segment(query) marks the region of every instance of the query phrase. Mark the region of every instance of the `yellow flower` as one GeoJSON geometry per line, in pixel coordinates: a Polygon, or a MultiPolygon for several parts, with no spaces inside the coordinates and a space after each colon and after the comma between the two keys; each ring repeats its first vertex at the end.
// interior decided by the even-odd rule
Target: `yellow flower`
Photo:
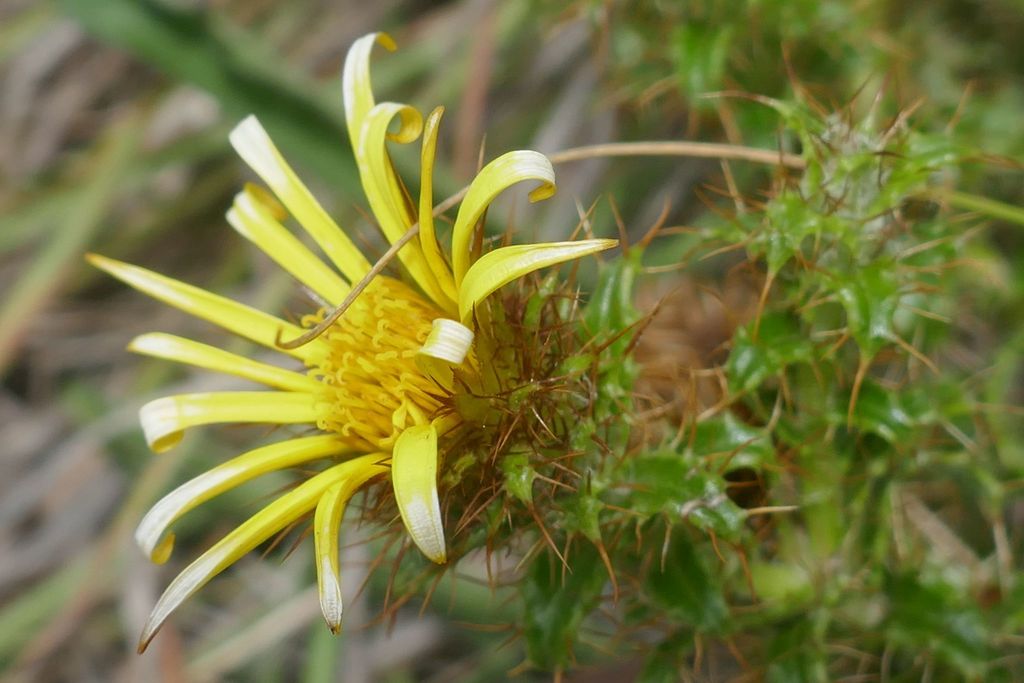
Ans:
{"type": "MultiPolygon", "coordinates": [[[[91,263],[149,295],[302,362],[305,374],[245,358],[198,342],[163,333],[144,334],[128,346],[135,352],[231,374],[265,385],[275,390],[175,395],[142,406],[140,418],[148,444],[157,453],[174,447],[190,427],[218,423],[316,424],[319,433],[260,447],[215,467],[169,493],[147,513],[135,534],[139,544],[156,563],[167,560],[175,538],[166,530],[186,512],[221,493],[265,473],[319,460],[333,464],[273,501],[195,560],[173,580],[154,608],[139,642],[142,649],[179,604],[242,556],[312,511],[320,601],[328,626],[337,632],[343,618],[337,533],[347,500],[369,482],[390,479],[398,509],[411,539],[431,561],[444,563],[446,551],[437,487],[438,437],[466,422],[453,398],[468,387],[486,388],[486,357],[478,353],[480,320],[487,312],[476,307],[500,287],[533,271],[615,246],[615,240],[590,240],[504,247],[479,255],[478,224],[492,200],[506,188],[523,181],[540,181],[530,200],[548,198],[555,190],[553,171],[547,157],[532,151],[512,151],[487,164],[470,184],[453,225],[450,266],[437,242],[433,219],[432,175],[441,108],[425,118],[409,105],[373,101],[368,62],[375,42],[393,51],[396,47],[388,35],[377,33],[358,39],[349,52],[343,72],[343,95],[348,129],[365,195],[384,235],[393,245],[418,222],[420,235],[397,252],[408,282],[382,275],[375,277],[335,324],[307,343],[292,349],[279,341],[298,338],[330,314],[326,309],[305,317],[302,328],[233,301],[132,265],[90,254],[91,263]],[[420,194],[415,205],[390,160],[385,142],[410,143],[422,136],[420,194]],[[397,118],[398,132],[388,131],[397,118]]],[[[278,151],[255,117],[248,117],[230,135],[231,144],[273,192],[247,184],[227,214],[228,222],[331,307],[337,307],[370,272],[372,266],[320,205],[278,151]],[[281,224],[290,213],[333,265],[326,264],[281,224]]]]}

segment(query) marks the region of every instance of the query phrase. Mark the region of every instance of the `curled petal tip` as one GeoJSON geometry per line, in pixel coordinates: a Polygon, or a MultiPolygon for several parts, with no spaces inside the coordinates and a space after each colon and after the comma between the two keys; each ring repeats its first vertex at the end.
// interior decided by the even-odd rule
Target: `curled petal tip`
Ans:
{"type": "Polygon", "coordinates": [[[432,321],[432,330],[418,353],[442,360],[453,365],[459,365],[464,361],[472,345],[474,337],[474,332],[457,321],[442,318],[438,318],[432,321]]]}
{"type": "Polygon", "coordinates": [[[542,182],[542,184],[528,193],[528,198],[531,203],[535,203],[552,197],[557,191],[557,185],[553,182],[542,182]]]}
{"type": "Polygon", "coordinates": [[[530,150],[518,150],[505,153],[487,164],[472,181],[458,212],[452,234],[452,262],[456,285],[460,287],[464,278],[474,259],[471,248],[477,223],[493,200],[506,189],[525,181],[535,181],[541,183],[528,194],[531,201],[537,201],[552,196],[556,189],[554,171],[549,159],[541,153],[530,150]]]}
{"type": "Polygon", "coordinates": [[[378,32],[375,37],[377,44],[392,52],[397,51],[397,44],[391,35],[385,32],[378,32]]]}
{"type": "MultiPolygon", "coordinates": [[[[394,132],[386,132],[387,139],[402,144],[407,144],[412,142],[419,138],[423,130],[424,122],[422,114],[415,108],[405,105],[400,105],[396,112],[399,118],[399,129],[394,132]]],[[[391,105],[391,103],[382,103],[382,105],[376,105],[375,109],[378,107],[391,105]]],[[[395,116],[389,111],[386,115],[395,116]]],[[[375,115],[371,110],[371,116],[375,115]]]]}
{"type": "Polygon", "coordinates": [[[154,547],[143,549],[148,551],[148,555],[152,563],[159,565],[166,563],[172,553],[174,545],[175,537],[174,533],[170,533],[154,547]]]}
{"type": "Polygon", "coordinates": [[[183,432],[180,428],[179,411],[176,401],[171,396],[151,401],[140,408],[139,415],[145,438],[152,451],[159,453],[170,450],[182,440],[183,432]]]}

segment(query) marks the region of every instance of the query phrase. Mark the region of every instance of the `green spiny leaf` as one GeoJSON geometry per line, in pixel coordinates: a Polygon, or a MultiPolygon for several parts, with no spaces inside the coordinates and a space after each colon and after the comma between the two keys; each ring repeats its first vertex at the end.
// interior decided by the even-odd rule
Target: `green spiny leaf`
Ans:
{"type": "Polygon", "coordinates": [[[698,551],[684,532],[672,533],[664,558],[654,557],[645,580],[645,588],[652,601],[670,617],[678,622],[692,627],[702,633],[720,633],[728,628],[728,611],[717,580],[704,564],[703,554],[698,551]]]}
{"type": "Polygon", "coordinates": [[[596,549],[588,543],[576,543],[566,559],[570,569],[566,570],[552,552],[544,552],[535,559],[521,585],[524,614],[524,636],[529,658],[537,666],[550,670],[564,667],[571,659],[573,646],[583,619],[597,606],[607,576],[596,549]]]}

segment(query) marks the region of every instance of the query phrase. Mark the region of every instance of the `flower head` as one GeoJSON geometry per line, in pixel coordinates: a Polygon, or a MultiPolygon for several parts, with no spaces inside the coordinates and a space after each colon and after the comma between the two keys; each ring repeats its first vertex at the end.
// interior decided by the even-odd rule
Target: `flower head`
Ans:
{"type": "Polygon", "coordinates": [[[188,428],[217,423],[314,424],[319,432],[257,448],[211,469],[164,496],[143,518],[135,537],[154,562],[167,561],[175,538],[167,529],[181,516],[214,496],[268,472],[320,461],[328,466],[269,504],[206,551],[173,580],[154,608],[139,643],[143,649],[171,613],[186,599],[236,560],[311,512],[321,607],[332,631],[341,628],[342,608],[338,551],[340,521],[351,496],[369,483],[390,481],[395,504],[412,541],[432,562],[445,563],[447,556],[437,484],[439,437],[478,418],[459,401],[460,395],[487,390],[494,353],[482,353],[481,323],[490,314],[481,304],[499,288],[534,271],[612,247],[616,241],[601,239],[501,247],[483,254],[477,228],[488,206],[504,189],[526,180],[539,183],[529,196],[535,202],[555,192],[552,165],[541,153],[512,151],[488,163],[470,184],[455,218],[448,258],[438,243],[433,220],[432,172],[442,109],[435,109],[426,119],[412,106],[389,102],[375,103],[370,85],[369,60],[374,43],[394,51],[394,42],[385,34],[372,34],[354,42],[343,70],[343,96],[348,129],[365,195],[385,238],[397,245],[418,224],[418,236],[397,250],[402,276],[375,275],[370,263],[300,181],[255,117],[246,118],[230,135],[233,147],[270,189],[246,184],[227,213],[228,222],[328,305],[294,325],[234,301],[138,267],[93,254],[91,263],[147,294],[300,362],[306,370],[292,371],[169,334],[151,333],[134,339],[128,348],[136,352],[234,375],[265,385],[271,390],[176,395],[151,401],[139,412],[147,443],[157,453],[174,447],[188,428]],[[408,144],[422,137],[419,199],[412,199],[389,158],[388,143],[408,144]],[[282,224],[291,215],[326,257],[326,263],[282,224]],[[345,302],[359,285],[365,285],[338,320],[328,325],[331,309],[345,302]],[[300,346],[280,341],[299,338],[323,322],[325,330],[300,346]]]}

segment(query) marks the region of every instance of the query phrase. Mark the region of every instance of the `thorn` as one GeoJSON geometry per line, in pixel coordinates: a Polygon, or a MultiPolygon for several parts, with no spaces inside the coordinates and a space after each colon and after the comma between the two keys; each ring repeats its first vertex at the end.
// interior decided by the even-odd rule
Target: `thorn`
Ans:
{"type": "Polygon", "coordinates": [[[608,200],[620,237],[623,253],[628,253],[630,246],[628,232],[617,205],[612,195],[608,195],[608,200]]]}
{"type": "Polygon", "coordinates": [[[542,533],[548,545],[560,560],[565,570],[572,574],[572,571],[564,557],[555,544],[553,540],[536,511],[536,509],[532,505],[527,508],[533,517],[542,533]]]}
{"type": "Polygon", "coordinates": [[[617,604],[619,599],[619,588],[618,584],[611,561],[602,541],[599,541],[595,544],[605,567],[612,585],[613,594],[612,599],[613,604],[617,604]]]}
{"type": "Polygon", "coordinates": [[[936,375],[940,374],[939,370],[933,361],[912,345],[897,335],[893,334],[891,338],[897,345],[922,363],[936,375]]]}
{"type": "Polygon", "coordinates": [[[863,380],[870,366],[871,360],[862,354],[860,358],[858,369],[855,377],[848,409],[847,420],[847,428],[851,430],[852,426],[854,412],[863,380]]]}
{"type": "Polygon", "coordinates": [[[752,336],[753,341],[758,341],[759,330],[764,309],[766,304],[767,296],[774,281],[775,273],[770,272],[767,276],[761,293],[759,298],[757,310],[755,316],[755,321],[752,336]]]}
{"type": "Polygon", "coordinates": [[[671,207],[671,202],[670,198],[666,196],[664,200],[662,210],[651,227],[642,237],[638,244],[642,248],[646,248],[650,243],[661,231],[670,213],[671,207]]]}

